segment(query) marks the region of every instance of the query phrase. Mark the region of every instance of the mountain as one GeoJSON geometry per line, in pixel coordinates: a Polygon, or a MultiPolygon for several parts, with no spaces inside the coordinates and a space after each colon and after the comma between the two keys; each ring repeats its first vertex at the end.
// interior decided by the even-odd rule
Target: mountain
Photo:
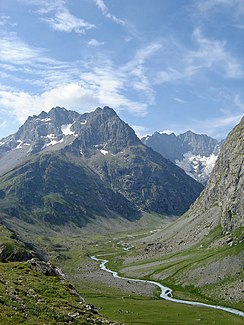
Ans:
{"type": "Polygon", "coordinates": [[[137,137],[132,129],[118,117],[114,110],[108,107],[98,108],[94,112],[81,114],[58,107],[54,107],[49,113],[42,112],[37,116],[29,117],[16,133],[0,141],[0,211],[4,218],[14,217],[32,223],[39,221],[57,225],[71,222],[81,227],[98,216],[122,217],[131,220],[139,218],[142,211],[149,211],[163,214],[182,214],[201,192],[202,186],[184,173],[181,169],[174,164],[143,144],[137,137]]]}
{"type": "Polygon", "coordinates": [[[169,134],[156,132],[151,136],[142,137],[142,142],[173,162],[180,167],[190,176],[205,185],[213,168],[221,147],[221,142],[206,135],[195,134],[191,130],[177,136],[173,133],[169,134]]]}
{"type": "Polygon", "coordinates": [[[148,240],[147,252],[150,257],[160,256],[168,266],[164,271],[166,275],[161,274],[162,278],[170,278],[173,282],[184,286],[192,285],[198,288],[202,294],[215,299],[220,299],[230,302],[240,301],[243,297],[243,266],[244,254],[243,250],[244,232],[244,206],[243,202],[244,190],[244,117],[241,122],[232,130],[223,144],[220,153],[208,182],[201,194],[187,212],[163,230],[151,236],[148,240]],[[171,265],[177,265],[177,269],[171,265]],[[182,261],[182,256],[186,257],[182,261]]]}

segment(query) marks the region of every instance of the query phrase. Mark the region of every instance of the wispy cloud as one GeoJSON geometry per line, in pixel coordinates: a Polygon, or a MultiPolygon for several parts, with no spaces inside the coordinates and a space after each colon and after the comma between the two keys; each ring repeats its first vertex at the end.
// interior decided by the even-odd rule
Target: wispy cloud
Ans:
{"type": "Polygon", "coordinates": [[[18,64],[26,64],[26,63],[34,60],[38,60],[39,58],[43,56],[43,50],[39,48],[35,48],[29,45],[21,40],[13,33],[7,35],[3,35],[0,39],[0,60],[4,62],[6,62],[18,64]]]}
{"type": "Polygon", "coordinates": [[[74,32],[78,33],[83,34],[88,30],[96,27],[95,26],[95,25],[88,22],[71,14],[66,8],[61,8],[63,9],[59,9],[55,14],[54,17],[48,18],[43,18],[40,20],[47,22],[53,29],[57,31],[70,32],[74,32]]]}
{"type": "Polygon", "coordinates": [[[16,22],[12,22],[11,19],[11,17],[9,16],[4,15],[0,16],[0,26],[7,26],[7,25],[12,27],[16,27],[17,25],[17,23],[16,22]]]}
{"type": "Polygon", "coordinates": [[[119,18],[112,14],[111,13],[106,5],[103,0],[94,0],[94,1],[96,5],[101,11],[103,15],[109,19],[113,20],[116,23],[124,26],[125,25],[126,25],[125,21],[119,18]]]}
{"type": "Polygon", "coordinates": [[[228,48],[227,42],[205,37],[200,29],[196,28],[192,34],[192,39],[195,44],[195,50],[191,47],[188,48],[171,38],[165,39],[164,42],[167,46],[167,51],[162,53],[162,57],[165,61],[165,65],[167,68],[158,72],[154,82],[157,84],[171,82],[177,82],[189,80],[204,73],[208,72],[215,73],[227,79],[240,79],[244,77],[244,67],[242,62],[234,56],[228,48]],[[179,57],[178,53],[182,53],[179,57]]]}
{"type": "Polygon", "coordinates": [[[83,61],[63,62],[47,57],[45,49],[37,48],[33,47],[19,39],[14,33],[3,38],[0,49],[0,66],[6,71],[5,78],[9,77],[12,82],[16,81],[16,86],[8,89],[0,85],[0,101],[1,107],[14,111],[18,119],[21,123],[30,115],[35,114],[44,109],[48,110],[53,106],[58,105],[77,110],[81,109],[87,111],[94,109],[94,107],[108,105],[118,110],[125,110],[135,115],[144,116],[146,115],[150,106],[154,101],[154,92],[146,71],[144,66],[149,59],[161,48],[161,45],[156,43],[150,44],[136,51],[134,57],[122,66],[119,67],[106,57],[101,56],[94,58],[91,62],[83,61]],[[38,87],[33,93],[21,90],[25,83],[38,87]],[[135,89],[131,97],[131,89],[135,89]],[[17,88],[21,82],[21,89],[17,88]]]}
{"type": "Polygon", "coordinates": [[[244,71],[242,66],[234,56],[227,50],[227,46],[226,42],[222,41],[209,39],[203,36],[202,32],[198,28],[193,31],[193,37],[198,45],[199,46],[198,50],[190,52],[187,59],[191,66],[202,68],[209,68],[214,69],[219,72],[224,73],[224,77],[237,79],[244,76],[244,71]]]}
{"type": "Polygon", "coordinates": [[[172,99],[175,99],[173,100],[179,103],[183,104],[186,102],[180,98],[176,97],[172,99]]]}
{"type": "Polygon", "coordinates": [[[204,0],[206,1],[196,2],[196,5],[199,11],[203,13],[209,12],[214,13],[213,10],[218,11],[216,10],[221,9],[224,7],[228,9],[231,8],[233,13],[236,15],[244,15],[244,2],[241,0],[230,0],[232,1],[226,0],[204,0]]]}
{"type": "Polygon", "coordinates": [[[98,40],[93,38],[94,39],[90,39],[87,44],[90,46],[97,47],[101,46],[105,44],[105,42],[99,41],[98,40]]]}
{"type": "Polygon", "coordinates": [[[131,87],[135,90],[141,91],[146,102],[152,104],[154,103],[154,92],[152,84],[148,77],[148,72],[144,64],[159,51],[162,47],[162,41],[158,41],[149,44],[137,50],[133,59],[129,61],[121,68],[121,72],[129,76],[130,87],[131,87]]]}
{"type": "Polygon", "coordinates": [[[235,115],[228,116],[224,116],[207,120],[203,120],[201,121],[197,120],[193,121],[193,126],[192,130],[196,132],[201,132],[205,134],[207,134],[215,138],[220,139],[224,139],[226,136],[226,131],[227,129],[231,130],[234,126],[238,124],[243,116],[243,114],[233,114],[235,115]]]}
{"type": "Polygon", "coordinates": [[[63,32],[74,32],[80,34],[84,34],[88,30],[96,27],[93,23],[88,22],[83,19],[76,16],[71,13],[66,6],[66,2],[63,0],[44,0],[46,1],[38,0],[20,0],[29,5],[37,7],[37,8],[34,12],[39,15],[41,20],[49,25],[53,30],[63,32]]]}
{"type": "MultiPolygon", "coordinates": [[[[231,130],[241,119],[244,115],[244,102],[241,97],[240,93],[231,93],[226,90],[226,93],[222,96],[218,100],[219,111],[217,116],[210,119],[200,119],[202,120],[194,119],[192,120],[193,130],[203,132],[208,134],[219,139],[223,139],[226,135],[226,130],[231,130]]],[[[218,95],[216,92],[216,98],[218,95]]]]}

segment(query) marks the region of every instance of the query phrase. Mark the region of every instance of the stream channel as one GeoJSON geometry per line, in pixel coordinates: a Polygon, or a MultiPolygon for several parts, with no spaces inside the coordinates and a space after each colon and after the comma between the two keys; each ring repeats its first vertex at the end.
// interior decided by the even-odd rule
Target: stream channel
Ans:
{"type": "Polygon", "coordinates": [[[91,255],[91,259],[100,262],[100,269],[107,272],[112,274],[113,277],[118,278],[123,280],[147,283],[152,284],[160,288],[161,292],[160,294],[160,298],[177,303],[185,304],[194,306],[205,307],[221,310],[234,314],[239,316],[244,317],[244,312],[231,308],[220,306],[215,305],[211,305],[199,302],[191,301],[176,299],[172,297],[172,289],[166,287],[159,283],[155,281],[147,280],[132,278],[122,277],[118,275],[118,272],[114,271],[111,270],[106,267],[106,263],[108,263],[108,260],[101,259],[91,255]]]}

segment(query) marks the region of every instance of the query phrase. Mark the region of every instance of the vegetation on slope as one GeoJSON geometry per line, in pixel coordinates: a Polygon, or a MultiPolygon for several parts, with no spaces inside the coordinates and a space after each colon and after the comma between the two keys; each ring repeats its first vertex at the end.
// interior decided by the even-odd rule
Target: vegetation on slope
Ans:
{"type": "Polygon", "coordinates": [[[99,314],[93,305],[86,304],[83,299],[77,292],[73,286],[59,273],[59,271],[48,263],[36,259],[26,260],[31,257],[30,250],[14,236],[11,231],[0,225],[0,247],[6,247],[1,250],[0,275],[0,324],[6,325],[19,324],[112,324],[99,314]]]}

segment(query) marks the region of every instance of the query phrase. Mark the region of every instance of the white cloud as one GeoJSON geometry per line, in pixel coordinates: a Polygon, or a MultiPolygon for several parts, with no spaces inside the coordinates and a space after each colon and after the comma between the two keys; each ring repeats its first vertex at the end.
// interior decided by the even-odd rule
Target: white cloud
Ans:
{"type": "Polygon", "coordinates": [[[90,39],[87,44],[90,46],[97,47],[101,46],[105,44],[105,42],[101,42],[93,38],[94,39],[90,39]]]}
{"type": "MultiPolygon", "coordinates": [[[[145,113],[146,109],[146,105],[130,100],[121,94],[116,84],[117,84],[116,80],[104,80],[105,84],[103,85],[98,83],[91,87],[88,85],[84,86],[76,83],[72,83],[60,86],[36,95],[21,91],[16,91],[4,90],[0,91],[0,106],[13,110],[19,122],[23,123],[29,115],[37,114],[43,110],[48,110],[55,106],[61,106],[79,111],[85,112],[93,110],[96,106],[103,106],[107,105],[118,110],[128,110],[141,115],[145,113]]],[[[90,80],[98,78],[95,74],[90,80]]]]}
{"type": "Polygon", "coordinates": [[[144,100],[149,104],[153,104],[155,95],[154,96],[154,91],[151,82],[147,76],[148,72],[145,67],[146,61],[155,55],[162,47],[162,42],[154,42],[136,51],[134,58],[128,62],[121,68],[121,72],[129,76],[129,86],[135,90],[140,91],[143,96],[144,100]]]}
{"type": "Polygon", "coordinates": [[[101,11],[103,15],[109,19],[113,20],[116,23],[120,25],[125,26],[126,24],[127,23],[123,20],[110,13],[108,8],[104,2],[103,0],[94,0],[94,1],[96,5],[101,11]]]}
{"type": "Polygon", "coordinates": [[[38,60],[39,58],[43,56],[43,50],[36,48],[30,46],[16,37],[16,35],[12,33],[6,36],[3,35],[0,40],[0,59],[1,61],[13,63],[18,64],[25,64],[34,60],[38,60]]]}
{"type": "Polygon", "coordinates": [[[183,104],[186,102],[180,98],[176,97],[172,99],[176,100],[175,101],[180,103],[183,104]]]}
{"type": "Polygon", "coordinates": [[[215,73],[227,79],[241,79],[244,75],[244,70],[243,63],[235,57],[232,54],[228,47],[227,42],[214,39],[210,39],[204,36],[200,29],[196,28],[193,32],[192,36],[196,49],[187,48],[175,40],[171,38],[163,41],[167,46],[167,50],[162,49],[162,57],[165,61],[165,65],[167,68],[158,72],[153,83],[158,84],[169,82],[185,82],[190,80],[197,76],[200,76],[204,73],[211,71],[211,73],[215,73]]]}
{"type": "Polygon", "coordinates": [[[46,1],[40,0],[21,0],[23,1],[30,5],[36,6],[39,7],[35,12],[41,15],[50,13],[56,10],[62,10],[65,6],[65,0],[44,0],[46,1]]]}
{"type": "Polygon", "coordinates": [[[162,71],[158,72],[156,77],[155,80],[155,84],[160,84],[162,83],[175,81],[181,79],[185,77],[185,76],[183,72],[180,72],[173,68],[169,68],[165,71],[162,71]]]}
{"type": "Polygon", "coordinates": [[[104,0],[94,0],[96,5],[97,5],[97,7],[101,10],[104,15],[106,15],[108,11],[108,9],[104,2],[102,1],[104,0]]]}
{"type": "Polygon", "coordinates": [[[206,1],[198,2],[197,3],[197,8],[198,8],[200,12],[205,13],[212,13],[220,8],[226,7],[229,11],[231,7],[231,12],[238,16],[244,14],[244,4],[243,0],[204,0],[206,1]]]}
{"type": "Polygon", "coordinates": [[[151,44],[142,49],[138,50],[133,58],[123,66],[119,67],[105,57],[100,56],[89,62],[78,61],[70,62],[63,62],[54,60],[46,56],[45,49],[35,48],[19,39],[15,34],[10,34],[2,38],[0,45],[0,65],[7,73],[3,72],[3,77],[8,79],[13,82],[31,85],[37,87],[34,92],[39,94],[35,95],[13,88],[7,89],[1,86],[1,102],[2,106],[11,109],[13,108],[21,121],[29,115],[33,114],[41,109],[58,105],[70,108],[74,107],[75,102],[79,108],[85,105],[83,98],[94,108],[94,106],[103,106],[108,105],[119,110],[125,110],[137,115],[144,116],[147,114],[148,108],[154,101],[154,92],[144,67],[145,62],[161,47],[157,44],[151,44]],[[64,96],[59,97],[59,92],[63,94],[63,88],[70,94],[74,89],[73,98],[68,96],[66,102],[64,96]],[[129,94],[132,88],[135,90],[133,97],[129,94]],[[24,111],[20,112],[17,108],[22,107],[24,111]],[[21,106],[17,106],[19,101],[21,106]],[[60,99],[61,103],[57,103],[60,99]]]}
{"type": "Polygon", "coordinates": [[[67,84],[44,92],[38,95],[32,95],[26,92],[20,91],[0,91],[0,105],[6,108],[13,110],[19,122],[23,123],[29,115],[38,114],[43,110],[48,110],[56,106],[61,106],[72,109],[88,111],[94,109],[99,103],[90,91],[85,89],[81,86],[77,84],[67,84]]]}
{"type": "Polygon", "coordinates": [[[144,63],[147,59],[151,57],[163,47],[162,42],[155,42],[151,43],[145,47],[140,49],[136,52],[135,58],[128,64],[131,66],[137,66],[144,63]]]}
{"type": "Polygon", "coordinates": [[[224,139],[226,136],[226,131],[229,130],[229,131],[233,129],[233,127],[237,125],[240,121],[243,116],[243,114],[233,114],[230,116],[222,116],[218,118],[215,118],[207,120],[200,120],[202,121],[197,120],[193,121],[193,129],[197,130],[197,132],[201,132],[208,135],[218,139],[224,139]]]}
{"type": "Polygon", "coordinates": [[[88,22],[83,19],[77,17],[70,13],[66,6],[66,2],[63,0],[19,0],[29,5],[34,6],[38,8],[34,12],[42,17],[39,17],[41,21],[48,23],[53,30],[63,32],[74,32],[80,34],[84,34],[87,30],[97,27],[93,24],[88,22]]]}
{"type": "Polygon", "coordinates": [[[145,115],[147,112],[148,103],[137,101],[132,100],[125,96],[123,92],[129,89],[129,81],[130,77],[124,72],[119,69],[113,68],[113,65],[105,65],[107,66],[91,68],[89,72],[82,74],[81,78],[92,90],[101,103],[102,106],[107,105],[118,109],[119,110],[126,110],[138,115],[145,115]]]}
{"type": "Polygon", "coordinates": [[[1,16],[0,17],[0,26],[5,26],[7,25],[12,27],[16,27],[17,25],[17,23],[15,23],[11,22],[11,17],[9,16],[3,15],[1,16]]]}
{"type": "Polygon", "coordinates": [[[85,20],[78,18],[70,13],[66,8],[62,8],[56,12],[54,17],[50,18],[42,18],[42,21],[44,21],[48,23],[53,29],[57,31],[70,32],[74,32],[82,34],[86,32],[86,31],[90,29],[95,28],[95,25],[87,22],[85,20]]]}
{"type": "Polygon", "coordinates": [[[196,51],[191,51],[188,56],[187,60],[188,60],[191,66],[201,68],[211,68],[223,73],[225,77],[237,79],[243,77],[244,75],[243,67],[241,65],[231,54],[226,48],[227,46],[226,42],[221,41],[217,40],[212,40],[207,38],[202,35],[201,31],[198,28],[193,31],[193,36],[200,48],[196,51]]]}

